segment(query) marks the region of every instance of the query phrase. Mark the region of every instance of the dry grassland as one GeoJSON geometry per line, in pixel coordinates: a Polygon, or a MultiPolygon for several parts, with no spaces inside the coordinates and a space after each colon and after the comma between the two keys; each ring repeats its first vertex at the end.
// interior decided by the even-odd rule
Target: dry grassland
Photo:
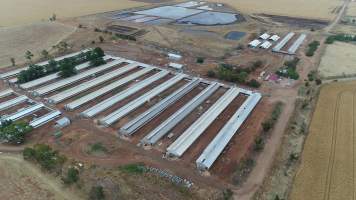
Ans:
{"type": "Polygon", "coordinates": [[[21,63],[25,61],[25,57],[24,56],[26,51],[29,50],[38,57],[38,56],[43,49],[49,50],[51,47],[72,33],[76,29],[73,27],[56,23],[42,22],[44,23],[37,23],[32,25],[15,27],[0,28],[0,67],[5,67],[11,65],[10,59],[11,57],[15,58],[17,63],[21,63]]]}
{"type": "Polygon", "coordinates": [[[253,13],[261,13],[286,16],[306,18],[330,20],[334,18],[337,15],[332,13],[335,8],[342,5],[342,1],[332,0],[316,0],[312,1],[308,0],[272,0],[268,1],[260,0],[214,0],[217,2],[225,3],[230,5],[236,9],[242,12],[253,13]]]}
{"type": "Polygon", "coordinates": [[[323,77],[344,76],[351,75],[355,75],[356,73],[356,46],[352,44],[347,43],[335,42],[334,44],[330,45],[328,45],[325,54],[322,59],[319,69],[320,75],[323,77]]]}
{"type": "Polygon", "coordinates": [[[19,156],[11,155],[0,155],[0,195],[1,199],[16,200],[24,200],[22,199],[31,200],[73,200],[82,199],[74,195],[71,191],[67,191],[58,181],[53,179],[48,176],[43,174],[37,167],[33,166],[25,161],[19,156]]]}
{"type": "Polygon", "coordinates": [[[56,14],[58,18],[77,17],[79,16],[115,10],[120,9],[125,9],[145,5],[144,3],[140,2],[133,1],[127,0],[74,0],[76,1],[68,0],[60,0],[62,1],[54,0],[1,0],[0,13],[0,26],[7,26],[20,25],[34,22],[44,20],[48,20],[50,16],[54,13],[56,14]]]}
{"type": "Polygon", "coordinates": [[[356,16],[356,2],[351,2],[348,7],[347,10],[347,14],[345,15],[350,16],[356,16]]]}
{"type": "Polygon", "coordinates": [[[297,173],[291,195],[291,200],[318,200],[327,199],[329,200],[354,199],[356,190],[355,186],[355,167],[356,137],[355,133],[356,89],[356,81],[351,82],[346,82],[334,83],[327,85],[322,88],[313,118],[311,124],[308,137],[305,144],[300,167],[297,173]]]}

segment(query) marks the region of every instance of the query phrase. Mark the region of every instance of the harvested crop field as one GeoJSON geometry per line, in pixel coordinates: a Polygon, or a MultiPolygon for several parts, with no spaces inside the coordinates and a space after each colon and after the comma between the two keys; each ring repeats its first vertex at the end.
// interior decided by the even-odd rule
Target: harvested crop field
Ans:
{"type": "Polygon", "coordinates": [[[20,63],[25,62],[25,53],[28,49],[35,55],[35,59],[39,57],[41,51],[45,49],[48,50],[72,33],[74,32],[75,28],[70,26],[65,25],[58,23],[41,22],[32,25],[15,27],[4,28],[0,28],[0,67],[5,67],[11,65],[10,58],[12,57],[16,59],[16,63],[20,63]]]}
{"type": "Polygon", "coordinates": [[[36,167],[23,160],[20,156],[14,155],[0,155],[0,193],[1,199],[22,200],[22,199],[31,200],[72,200],[83,199],[76,196],[70,191],[65,192],[67,189],[63,188],[59,182],[48,175],[49,176],[45,175],[36,167]]]}
{"type": "Polygon", "coordinates": [[[305,144],[301,164],[296,176],[290,199],[295,200],[317,200],[326,199],[330,200],[351,199],[355,196],[355,174],[356,150],[355,146],[356,142],[355,128],[356,94],[356,81],[346,82],[335,83],[324,86],[321,90],[319,98],[309,131],[309,135],[305,144]]]}
{"type": "Polygon", "coordinates": [[[217,0],[217,2],[226,3],[238,10],[242,12],[253,13],[261,13],[268,14],[279,15],[304,18],[319,19],[329,20],[333,19],[336,15],[335,11],[337,7],[341,6],[342,2],[343,1],[325,0],[312,1],[306,0],[297,0],[299,1],[291,0],[273,0],[268,2],[261,0],[248,0],[250,1],[242,0],[217,0]]]}
{"type": "Polygon", "coordinates": [[[55,13],[57,16],[57,18],[75,17],[103,12],[111,11],[119,9],[124,9],[136,7],[145,5],[145,3],[136,1],[124,0],[77,0],[74,2],[70,0],[59,1],[55,0],[30,0],[32,1],[24,0],[2,0],[0,10],[0,26],[7,26],[20,25],[24,24],[31,23],[43,20],[47,20],[55,13]],[[14,10],[16,10],[16,14],[14,14],[14,10]]]}
{"type": "Polygon", "coordinates": [[[325,54],[322,59],[321,63],[319,67],[319,72],[321,76],[326,78],[331,77],[340,77],[352,75],[356,75],[356,70],[355,66],[356,60],[356,50],[355,52],[356,47],[355,45],[347,43],[335,42],[334,44],[330,45],[328,45],[325,54]]]}

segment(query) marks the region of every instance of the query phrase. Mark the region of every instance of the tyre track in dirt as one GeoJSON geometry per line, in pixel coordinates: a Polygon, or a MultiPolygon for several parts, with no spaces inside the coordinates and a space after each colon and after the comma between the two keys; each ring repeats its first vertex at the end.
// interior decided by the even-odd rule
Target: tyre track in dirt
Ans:
{"type": "Polygon", "coordinates": [[[326,200],[328,200],[330,197],[331,181],[332,177],[333,169],[335,158],[335,154],[337,135],[338,118],[339,114],[340,102],[341,97],[344,92],[344,91],[338,93],[337,98],[335,104],[335,109],[333,113],[333,131],[331,141],[332,139],[331,146],[329,157],[326,181],[325,183],[324,190],[324,195],[323,199],[326,200]]]}

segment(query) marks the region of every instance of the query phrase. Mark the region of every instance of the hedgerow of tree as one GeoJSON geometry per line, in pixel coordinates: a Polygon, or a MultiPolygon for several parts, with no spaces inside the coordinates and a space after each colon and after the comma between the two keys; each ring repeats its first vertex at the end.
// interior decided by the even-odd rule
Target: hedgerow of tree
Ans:
{"type": "Polygon", "coordinates": [[[59,72],[61,77],[69,77],[76,74],[76,70],[75,66],[76,66],[85,62],[90,62],[90,66],[93,67],[101,65],[106,63],[103,58],[105,54],[101,48],[97,47],[97,48],[87,52],[79,54],[79,55],[64,59],[60,61],[56,61],[51,59],[47,65],[40,66],[38,65],[30,64],[29,69],[21,71],[17,77],[18,79],[18,83],[25,83],[45,76],[54,73],[59,72]]]}
{"type": "Polygon", "coordinates": [[[0,139],[2,142],[14,144],[20,144],[24,143],[25,139],[25,137],[28,133],[32,131],[32,127],[28,125],[28,123],[21,121],[14,122],[10,121],[2,121],[0,127],[0,139]]]}
{"type": "Polygon", "coordinates": [[[335,35],[333,35],[328,37],[325,41],[326,44],[331,44],[335,42],[333,41],[349,42],[355,42],[356,40],[356,35],[339,34],[335,35]]]}
{"type": "Polygon", "coordinates": [[[318,48],[320,44],[320,42],[318,41],[315,41],[311,42],[308,46],[307,53],[306,51],[306,56],[311,57],[313,56],[315,52],[318,48]]]}
{"type": "Polygon", "coordinates": [[[246,84],[252,87],[256,87],[256,88],[260,87],[260,83],[256,80],[255,79],[247,80],[250,73],[254,72],[257,69],[263,66],[263,62],[259,60],[259,61],[254,62],[248,67],[243,67],[227,64],[221,64],[214,70],[209,70],[207,75],[212,78],[216,78],[230,82],[233,82],[242,84],[246,84]]]}
{"type": "Polygon", "coordinates": [[[29,147],[26,147],[23,152],[23,155],[24,159],[36,162],[37,163],[46,170],[51,171],[56,169],[61,170],[62,166],[65,162],[67,160],[65,156],[59,154],[58,151],[53,150],[51,147],[45,144],[36,144],[33,148],[29,147]]]}

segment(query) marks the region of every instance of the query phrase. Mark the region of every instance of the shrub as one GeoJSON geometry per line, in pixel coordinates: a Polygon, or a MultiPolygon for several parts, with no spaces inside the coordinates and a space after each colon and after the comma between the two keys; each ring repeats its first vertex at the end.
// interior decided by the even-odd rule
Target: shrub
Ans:
{"type": "Polygon", "coordinates": [[[207,72],[207,76],[211,78],[215,78],[216,76],[216,74],[214,70],[210,70],[207,72]]]}
{"type": "Polygon", "coordinates": [[[320,85],[322,82],[322,80],[320,79],[316,79],[315,81],[317,85],[320,85]]]}
{"type": "Polygon", "coordinates": [[[199,56],[196,60],[196,62],[200,64],[204,63],[205,59],[206,58],[200,57],[199,56]]]}
{"type": "Polygon", "coordinates": [[[231,189],[225,189],[223,192],[223,199],[226,200],[231,200],[233,197],[233,193],[231,189]]]}
{"type": "Polygon", "coordinates": [[[66,184],[69,185],[75,183],[79,180],[79,172],[76,168],[72,167],[70,167],[67,172],[66,176],[64,177],[62,177],[62,181],[66,184]]]}
{"type": "Polygon", "coordinates": [[[137,163],[133,163],[135,164],[130,164],[122,166],[119,167],[120,170],[127,173],[137,174],[141,174],[145,172],[146,172],[146,168],[143,164],[137,163]]]}
{"type": "Polygon", "coordinates": [[[89,196],[89,200],[104,200],[105,198],[105,196],[104,191],[102,186],[93,186],[90,191],[89,196]]]}
{"type": "Polygon", "coordinates": [[[247,85],[254,88],[259,88],[261,86],[261,82],[260,84],[257,80],[253,79],[249,81],[248,80],[247,85]]]}
{"type": "Polygon", "coordinates": [[[52,148],[47,145],[43,144],[37,144],[32,148],[28,147],[23,151],[23,155],[24,159],[31,160],[35,161],[41,165],[44,169],[48,170],[52,170],[56,168],[61,168],[61,167],[66,160],[66,157],[63,156],[58,153],[58,151],[52,150],[52,148]]]}
{"type": "Polygon", "coordinates": [[[255,139],[254,147],[254,151],[258,152],[262,150],[263,150],[265,142],[264,144],[264,142],[263,138],[259,137],[255,139]]]}

